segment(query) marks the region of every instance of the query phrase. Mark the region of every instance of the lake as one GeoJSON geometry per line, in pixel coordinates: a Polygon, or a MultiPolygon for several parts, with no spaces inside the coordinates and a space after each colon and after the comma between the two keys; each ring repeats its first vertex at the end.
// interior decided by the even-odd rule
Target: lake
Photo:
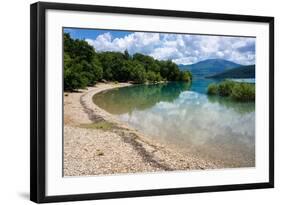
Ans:
{"type": "Polygon", "coordinates": [[[175,82],[162,84],[148,85],[138,85],[105,91],[97,94],[93,98],[94,102],[101,108],[114,115],[127,124],[152,138],[156,139],[160,142],[168,144],[185,153],[216,162],[226,168],[237,167],[251,167],[255,166],[255,103],[242,103],[236,102],[230,99],[216,96],[209,96],[205,95],[208,84],[220,81],[211,79],[197,78],[191,83],[175,82]]]}

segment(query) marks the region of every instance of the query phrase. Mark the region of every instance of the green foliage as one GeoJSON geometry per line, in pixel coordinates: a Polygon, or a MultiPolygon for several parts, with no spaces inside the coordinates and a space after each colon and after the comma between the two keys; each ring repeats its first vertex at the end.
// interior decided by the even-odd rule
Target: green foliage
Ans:
{"type": "Polygon", "coordinates": [[[218,94],[221,96],[230,96],[230,95],[232,91],[233,85],[234,87],[234,82],[232,81],[227,80],[222,82],[218,85],[218,94]]]}
{"type": "Polygon", "coordinates": [[[127,49],[124,51],[124,58],[127,60],[131,59],[130,58],[130,56],[127,49]]]}
{"type": "Polygon", "coordinates": [[[67,33],[65,34],[64,35],[64,52],[69,54],[70,58],[74,59],[77,58],[77,60],[85,60],[89,63],[92,57],[95,53],[95,51],[93,47],[89,45],[86,41],[82,40],[77,40],[79,39],[73,40],[68,33],[67,33]]]}
{"type": "Polygon", "coordinates": [[[211,83],[208,87],[207,93],[210,95],[217,95],[218,91],[218,87],[217,84],[213,83],[211,83]]]}
{"type": "Polygon", "coordinates": [[[122,82],[130,81],[134,83],[154,82],[159,82],[164,80],[173,81],[180,81],[191,82],[192,76],[189,71],[180,71],[177,65],[171,61],[163,61],[155,60],[153,57],[137,53],[132,56],[131,57],[126,49],[124,53],[118,52],[104,52],[96,53],[94,48],[88,44],[85,40],[73,39],[66,32],[64,35],[64,89],[70,91],[86,87],[87,86],[93,85],[97,82],[102,80],[122,82]]]}
{"type": "Polygon", "coordinates": [[[232,90],[231,97],[236,100],[239,101],[254,101],[255,99],[255,86],[253,84],[245,83],[236,83],[233,88],[232,90]]]}
{"type": "Polygon", "coordinates": [[[69,34],[64,34],[64,90],[74,90],[84,88],[89,85],[92,85],[102,78],[103,72],[101,65],[99,61],[95,52],[94,48],[85,41],[76,39],[76,40],[71,39],[69,34]]]}
{"type": "Polygon", "coordinates": [[[151,70],[155,71],[154,70],[153,65],[155,60],[152,57],[144,55],[139,53],[135,53],[133,56],[133,60],[140,62],[144,67],[146,71],[151,70]]]}
{"type": "Polygon", "coordinates": [[[255,65],[249,65],[247,66],[242,66],[227,70],[222,72],[208,77],[209,78],[216,78],[220,79],[229,78],[255,78],[255,65]]]}
{"type": "Polygon", "coordinates": [[[217,95],[226,97],[230,97],[232,99],[243,102],[255,101],[255,86],[254,84],[246,83],[242,83],[227,80],[217,84],[215,83],[210,84],[208,87],[207,93],[210,95],[217,95]]]}
{"type": "Polygon", "coordinates": [[[84,72],[81,64],[79,64],[70,58],[68,54],[66,52],[64,55],[64,90],[72,90],[80,88],[84,88],[87,86],[88,82],[88,78],[86,77],[86,73],[84,72]]]}
{"type": "Polygon", "coordinates": [[[136,61],[131,61],[129,69],[129,78],[130,80],[135,82],[136,83],[144,83],[146,80],[146,73],[144,68],[143,65],[136,61]]]}
{"type": "Polygon", "coordinates": [[[192,80],[192,76],[190,71],[181,71],[179,76],[179,80],[182,81],[190,82],[192,80]]]}
{"type": "Polygon", "coordinates": [[[161,76],[169,81],[176,81],[180,80],[180,71],[177,65],[171,61],[169,60],[167,61],[161,61],[160,64],[160,70],[161,76]]]}
{"type": "Polygon", "coordinates": [[[161,73],[156,73],[152,71],[148,71],[146,74],[146,79],[150,82],[154,82],[152,83],[158,82],[162,80],[162,78],[160,74],[161,73]]]}

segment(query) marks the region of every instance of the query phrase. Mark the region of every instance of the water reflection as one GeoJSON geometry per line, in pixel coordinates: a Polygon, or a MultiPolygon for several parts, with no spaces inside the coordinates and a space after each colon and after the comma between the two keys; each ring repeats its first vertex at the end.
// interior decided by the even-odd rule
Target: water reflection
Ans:
{"type": "Polygon", "coordinates": [[[227,108],[233,109],[235,111],[242,114],[245,113],[254,112],[255,110],[255,104],[254,102],[250,102],[244,103],[246,102],[241,102],[233,101],[232,99],[228,97],[212,96],[208,96],[208,98],[209,102],[213,103],[217,103],[227,108]]]}
{"type": "Polygon", "coordinates": [[[162,85],[144,85],[122,88],[102,93],[94,97],[94,100],[97,105],[109,112],[118,116],[123,121],[144,133],[158,140],[175,146],[188,154],[196,155],[203,158],[221,163],[225,167],[250,167],[255,166],[255,103],[241,103],[235,102],[229,99],[215,96],[209,97],[207,95],[192,91],[196,87],[190,88],[190,85],[182,83],[169,83],[162,85]]]}
{"type": "Polygon", "coordinates": [[[137,85],[123,88],[119,88],[112,90],[99,93],[93,97],[93,100],[98,106],[112,114],[117,114],[130,113],[135,110],[143,110],[149,108],[153,106],[157,103],[162,101],[163,102],[171,102],[179,96],[181,92],[189,89],[192,84],[182,82],[180,83],[170,83],[150,85],[137,85]]]}
{"type": "Polygon", "coordinates": [[[255,112],[240,113],[219,104],[210,102],[206,96],[198,93],[188,91],[180,94],[179,98],[172,102],[159,102],[153,107],[149,109],[141,111],[135,111],[120,115],[120,119],[141,131],[162,141],[177,145],[181,149],[187,153],[191,153],[210,160],[217,161],[228,167],[233,167],[254,166],[255,160],[254,154],[255,148],[255,112]]]}

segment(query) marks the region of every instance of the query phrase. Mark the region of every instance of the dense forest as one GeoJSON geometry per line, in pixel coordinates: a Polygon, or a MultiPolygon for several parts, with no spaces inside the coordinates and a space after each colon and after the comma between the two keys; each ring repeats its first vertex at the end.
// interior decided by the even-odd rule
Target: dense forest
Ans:
{"type": "Polygon", "coordinates": [[[180,71],[176,64],[169,60],[157,60],[150,56],[144,55],[140,53],[136,53],[131,56],[126,49],[124,53],[120,52],[96,52],[95,49],[84,40],[72,39],[68,33],[64,33],[64,90],[71,91],[93,85],[100,81],[128,82],[137,83],[154,83],[164,81],[185,81],[190,82],[192,79],[192,74],[188,71],[180,71]]]}

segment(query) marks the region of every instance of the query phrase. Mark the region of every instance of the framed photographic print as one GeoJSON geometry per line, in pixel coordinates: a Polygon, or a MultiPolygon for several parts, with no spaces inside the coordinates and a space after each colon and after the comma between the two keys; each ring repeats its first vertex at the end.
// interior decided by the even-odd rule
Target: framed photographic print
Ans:
{"type": "Polygon", "coordinates": [[[269,17],[133,8],[39,2],[31,5],[31,156],[30,199],[35,202],[53,202],[190,193],[267,188],[274,188],[274,17],[269,17]]]}

